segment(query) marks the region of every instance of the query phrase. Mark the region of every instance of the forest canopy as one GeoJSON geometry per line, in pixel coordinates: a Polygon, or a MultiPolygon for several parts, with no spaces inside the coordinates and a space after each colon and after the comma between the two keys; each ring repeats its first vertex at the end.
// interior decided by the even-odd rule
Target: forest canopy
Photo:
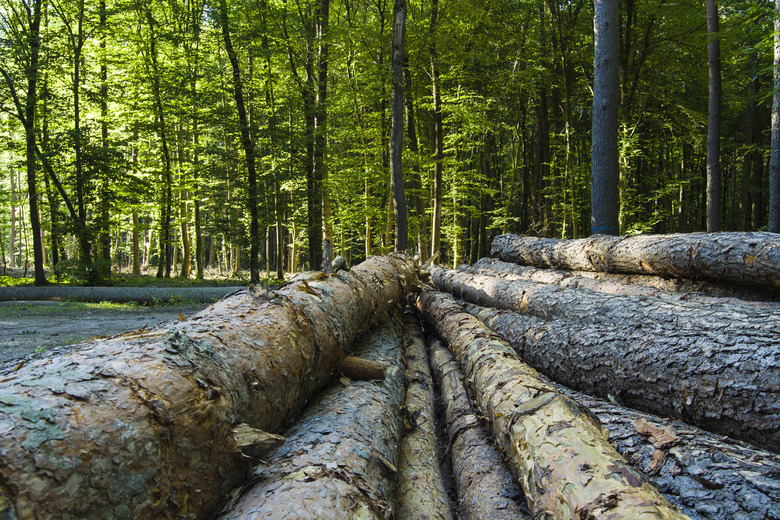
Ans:
{"type": "MultiPolygon", "coordinates": [[[[103,284],[118,270],[200,278],[208,268],[235,274],[247,266],[270,277],[318,266],[321,255],[341,255],[350,264],[394,248],[394,229],[390,174],[393,2],[373,0],[0,0],[0,255],[4,268],[42,264],[56,274],[103,284]]],[[[455,266],[487,255],[492,237],[503,232],[574,238],[590,235],[591,129],[594,64],[593,3],[580,0],[424,0],[407,2],[403,65],[403,182],[408,210],[410,250],[425,260],[438,251],[438,262],[455,266]]],[[[686,232],[706,229],[708,102],[708,32],[704,1],[620,0],[620,86],[618,148],[619,233],[686,232]]],[[[719,220],[722,230],[766,230],[768,218],[774,4],[736,0],[719,4],[722,95],[719,220]]]]}

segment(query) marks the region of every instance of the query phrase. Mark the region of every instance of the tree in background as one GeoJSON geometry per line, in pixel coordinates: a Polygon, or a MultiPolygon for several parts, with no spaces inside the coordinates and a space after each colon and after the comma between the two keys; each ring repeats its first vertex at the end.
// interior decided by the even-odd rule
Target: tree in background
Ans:
{"type": "Polygon", "coordinates": [[[402,168],[402,155],[404,116],[404,96],[403,51],[407,9],[405,0],[395,0],[394,7],[391,62],[392,76],[392,120],[390,144],[390,164],[391,188],[394,205],[394,211],[395,235],[394,248],[396,252],[406,251],[408,247],[408,234],[406,198],[404,188],[404,178],[402,168]]]}
{"type": "Polygon", "coordinates": [[[706,9],[708,40],[707,46],[709,79],[709,97],[707,147],[707,185],[706,189],[707,197],[707,223],[706,228],[708,232],[721,231],[720,215],[721,197],[721,184],[720,146],[722,114],[721,103],[721,60],[718,10],[716,0],[705,0],[706,9]]]}
{"type": "Polygon", "coordinates": [[[771,149],[770,176],[770,192],[769,231],[780,234],[780,0],[775,0],[774,33],[774,46],[773,91],[771,149]]]}

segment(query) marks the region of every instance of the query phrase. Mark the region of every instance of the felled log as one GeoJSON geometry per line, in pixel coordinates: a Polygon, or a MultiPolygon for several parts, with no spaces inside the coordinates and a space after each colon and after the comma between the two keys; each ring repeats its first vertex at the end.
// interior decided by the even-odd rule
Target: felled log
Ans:
{"type": "Polygon", "coordinates": [[[218,511],[228,492],[243,480],[251,461],[242,453],[233,436],[233,429],[240,425],[275,434],[329,379],[334,366],[360,334],[394,311],[415,278],[413,262],[407,257],[378,257],[334,276],[314,275],[270,293],[241,292],[219,302],[189,320],[163,329],[126,334],[112,339],[91,341],[69,354],[35,361],[1,378],[0,395],[0,511],[12,518],[147,518],[200,516],[208,517],[218,511]]]}
{"type": "Polygon", "coordinates": [[[476,316],[501,337],[506,339],[524,360],[551,379],[586,393],[606,397],[611,396],[626,406],[665,416],[676,417],[707,430],[750,442],[774,451],[780,451],[780,344],[755,344],[748,336],[735,341],[723,334],[716,343],[709,335],[671,329],[658,330],[651,334],[626,327],[582,324],[563,319],[547,321],[513,312],[464,304],[464,308],[476,316]]]}
{"type": "Polygon", "coordinates": [[[626,296],[647,296],[666,299],[720,305],[724,303],[734,303],[735,298],[754,305],[780,300],[780,290],[739,284],[710,282],[705,281],[662,277],[653,275],[608,273],[541,268],[502,261],[496,258],[482,258],[471,266],[462,266],[458,269],[473,274],[512,279],[518,279],[573,288],[582,288],[605,293],[626,296]]]}
{"type": "Polygon", "coordinates": [[[743,233],[724,232],[657,235],[618,236],[596,235],[588,238],[563,240],[531,237],[507,234],[495,237],[490,254],[502,260],[527,265],[560,269],[621,273],[648,274],[694,279],[707,279],[779,288],[780,284],[780,234],[761,232],[743,233]]]}
{"type": "Polygon", "coordinates": [[[408,519],[451,520],[453,517],[441,475],[436,434],[433,398],[433,386],[425,346],[420,326],[413,314],[406,312],[404,316],[404,353],[405,373],[408,384],[404,407],[402,411],[405,431],[400,444],[397,503],[396,513],[399,520],[408,519]]]}
{"type": "Polygon", "coordinates": [[[356,355],[362,359],[388,366],[386,377],[383,381],[340,381],[317,396],[284,434],[286,442],[268,455],[255,471],[255,482],[245,487],[219,520],[280,519],[383,519],[392,517],[397,466],[397,447],[402,431],[400,411],[404,385],[401,357],[402,329],[401,320],[397,317],[388,320],[374,328],[359,341],[356,355]]]}
{"type": "Polygon", "coordinates": [[[510,468],[520,480],[534,518],[630,518],[634,519],[687,518],[674,507],[609,445],[602,430],[592,415],[540,378],[534,370],[520,360],[511,347],[458,305],[451,296],[432,290],[424,290],[419,297],[419,305],[425,319],[449,345],[464,370],[464,377],[471,383],[477,407],[489,421],[510,462],[510,468]]]}
{"type": "Polygon", "coordinates": [[[756,342],[776,343],[780,329],[780,308],[765,306],[760,307],[735,303],[724,303],[717,306],[647,297],[634,297],[606,294],[585,289],[575,289],[520,280],[509,280],[446,269],[434,265],[430,270],[433,281],[439,289],[479,305],[506,309],[533,315],[545,319],[563,317],[589,324],[610,324],[637,329],[657,326],[688,329],[720,335],[724,333],[748,335],[756,342]]]}
{"type": "Polygon", "coordinates": [[[637,469],[644,472],[666,497],[694,520],[763,520],[780,517],[780,456],[725,437],[717,436],[682,422],[669,420],[616,405],[600,399],[561,387],[562,391],[593,412],[609,435],[609,440],[622,455],[637,469]]]}
{"type": "Polygon", "coordinates": [[[448,441],[460,510],[460,517],[464,520],[501,520],[532,519],[522,491],[506,467],[501,453],[495,445],[492,437],[475,412],[467,395],[460,368],[451,353],[437,337],[428,343],[432,371],[444,402],[448,441]]]}

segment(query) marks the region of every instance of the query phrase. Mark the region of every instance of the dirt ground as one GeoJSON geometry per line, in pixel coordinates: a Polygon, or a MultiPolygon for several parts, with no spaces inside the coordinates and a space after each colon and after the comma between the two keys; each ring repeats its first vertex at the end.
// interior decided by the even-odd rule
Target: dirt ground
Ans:
{"type": "Polygon", "coordinates": [[[77,343],[90,338],[115,335],[124,332],[146,327],[151,328],[157,325],[180,320],[179,313],[188,318],[208,306],[207,304],[164,306],[122,306],[122,308],[108,308],[53,302],[0,302],[0,373],[29,356],[51,355],[55,351],[77,348],[77,343]]]}

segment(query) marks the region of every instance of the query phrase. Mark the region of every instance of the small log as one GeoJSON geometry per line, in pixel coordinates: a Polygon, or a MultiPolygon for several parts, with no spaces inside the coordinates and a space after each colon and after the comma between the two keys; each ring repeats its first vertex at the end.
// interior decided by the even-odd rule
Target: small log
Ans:
{"type": "Polygon", "coordinates": [[[477,407],[491,422],[493,431],[510,461],[510,468],[520,480],[534,518],[612,518],[657,519],[688,518],[671,505],[646,479],[623,459],[605,439],[605,434],[591,414],[539,377],[537,372],[521,361],[511,347],[464,310],[447,294],[425,289],[419,297],[419,305],[425,319],[449,345],[464,370],[464,376],[471,384],[477,407]]]}
{"type": "Polygon", "coordinates": [[[676,417],[710,431],[734,437],[774,451],[780,450],[780,345],[755,344],[748,336],[736,342],[714,342],[711,335],[669,329],[656,331],[652,334],[627,327],[582,324],[563,319],[547,321],[513,312],[464,304],[464,308],[477,317],[501,337],[506,339],[523,359],[548,377],[569,387],[605,398],[610,396],[629,407],[665,416],[676,417]]]}
{"type": "Polygon", "coordinates": [[[572,288],[582,288],[605,293],[626,296],[647,296],[680,301],[690,301],[714,305],[721,305],[725,303],[739,303],[753,305],[777,305],[776,301],[780,300],[780,290],[735,284],[668,278],[652,275],[604,273],[597,272],[560,270],[521,265],[492,258],[482,258],[471,266],[462,266],[458,269],[473,274],[499,277],[507,279],[517,279],[572,288]]]}
{"type": "Polygon", "coordinates": [[[270,454],[265,462],[255,468],[255,481],[235,493],[236,498],[219,518],[225,520],[257,518],[280,519],[383,519],[392,517],[397,466],[397,447],[402,431],[400,412],[403,397],[402,330],[401,320],[397,317],[388,320],[374,328],[359,341],[356,354],[363,359],[388,367],[387,378],[380,382],[354,381],[345,384],[338,382],[318,395],[284,434],[286,442],[270,454]]]}
{"type": "Polygon", "coordinates": [[[491,434],[476,414],[467,395],[460,369],[452,354],[437,337],[429,342],[429,350],[431,367],[444,402],[448,436],[448,440],[460,509],[460,519],[465,520],[499,520],[532,519],[525,501],[523,492],[507,468],[501,453],[494,443],[491,434]]]}
{"type": "Polygon", "coordinates": [[[372,257],[357,267],[320,280],[300,280],[271,293],[243,291],[217,303],[187,321],[159,329],[88,342],[78,350],[29,363],[17,371],[3,375],[0,386],[0,513],[11,518],[184,518],[191,514],[214,516],[230,490],[243,481],[251,461],[236,444],[232,428],[242,423],[263,432],[277,433],[331,377],[336,363],[360,334],[395,311],[416,279],[414,262],[407,256],[372,257]]]}
{"type": "Polygon", "coordinates": [[[405,432],[399,447],[400,459],[396,513],[398,519],[412,519],[449,520],[453,518],[441,474],[435,425],[435,418],[433,400],[433,384],[429,368],[425,345],[419,323],[411,313],[407,312],[404,316],[404,361],[406,368],[405,372],[408,384],[403,415],[405,432]]]}
{"type": "Polygon", "coordinates": [[[510,280],[433,267],[430,271],[434,282],[439,289],[479,305],[506,309],[547,319],[558,317],[576,320],[586,324],[606,324],[638,329],[651,329],[655,326],[667,328],[689,329],[704,333],[709,332],[714,335],[730,334],[748,336],[757,342],[776,343],[780,329],[780,308],[773,306],[755,306],[732,303],[715,306],[647,297],[634,297],[606,294],[585,289],[575,289],[520,280],[510,280]]]}
{"type": "Polygon", "coordinates": [[[588,238],[563,240],[506,234],[497,236],[492,243],[491,255],[505,261],[545,268],[637,274],[649,274],[697,280],[702,279],[780,288],[780,234],[761,232],[743,233],[723,232],[658,235],[617,236],[596,235],[588,238]]]}
{"type": "Polygon", "coordinates": [[[353,379],[362,380],[380,380],[385,379],[386,367],[379,363],[355,356],[346,356],[337,363],[336,368],[342,375],[353,379]]]}

